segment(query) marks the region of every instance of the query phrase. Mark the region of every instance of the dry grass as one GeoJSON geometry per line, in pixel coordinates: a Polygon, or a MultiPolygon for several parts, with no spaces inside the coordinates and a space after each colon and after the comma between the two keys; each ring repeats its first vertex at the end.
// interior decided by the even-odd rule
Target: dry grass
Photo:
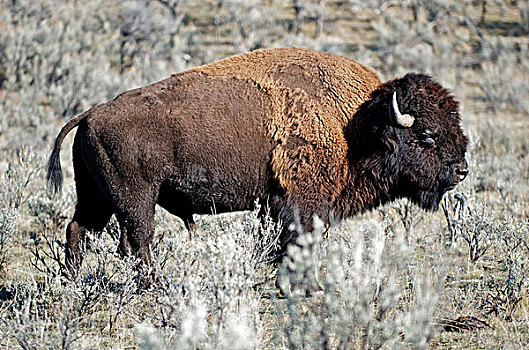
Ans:
{"type": "Polygon", "coordinates": [[[525,348],[529,346],[528,284],[529,248],[529,151],[528,126],[529,36],[527,1],[488,1],[484,18],[480,1],[326,1],[322,34],[317,35],[318,1],[300,1],[308,10],[298,33],[292,30],[296,15],[291,2],[268,0],[205,2],[184,1],[92,0],[79,4],[49,0],[35,3],[28,1],[0,1],[0,343],[2,347],[53,348],[349,348],[525,348]],[[160,210],[157,214],[154,254],[158,285],[145,289],[134,275],[135,262],[116,255],[117,225],[112,221],[102,234],[93,233],[92,246],[77,282],[66,281],[60,274],[64,244],[64,228],[72,214],[75,199],[70,152],[62,152],[67,183],[61,197],[51,198],[45,190],[42,170],[51,142],[66,119],[125,90],[151,82],[183,69],[254,48],[290,45],[311,47],[345,55],[376,68],[385,80],[412,70],[431,74],[451,89],[461,102],[464,127],[471,140],[469,154],[471,176],[445,199],[444,210],[429,214],[402,200],[338,224],[327,234],[318,229],[290,252],[288,263],[278,269],[283,289],[293,293],[283,297],[274,286],[276,268],[262,262],[264,249],[273,244],[277,230],[272,223],[264,228],[267,239],[263,242],[256,212],[198,217],[198,238],[190,240],[180,221],[160,210]],[[492,329],[465,333],[443,332],[442,323],[460,316],[474,316],[492,325],[492,329]]]}

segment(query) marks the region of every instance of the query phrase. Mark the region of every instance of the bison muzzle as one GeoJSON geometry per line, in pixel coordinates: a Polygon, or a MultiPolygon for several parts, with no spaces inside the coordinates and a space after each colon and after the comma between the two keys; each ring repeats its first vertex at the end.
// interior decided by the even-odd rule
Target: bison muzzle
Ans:
{"type": "Polygon", "coordinates": [[[70,120],[59,133],[50,158],[47,175],[50,186],[57,192],[62,182],[59,154],[63,139],[74,127],[78,127],[73,146],[73,159],[77,196],[75,213],[67,228],[66,265],[72,273],[76,273],[82,258],[82,243],[88,230],[102,230],[114,213],[122,229],[119,246],[121,253],[135,255],[150,265],[149,248],[153,239],[155,206],[159,205],[182,219],[189,230],[194,225],[193,214],[211,213],[214,206],[216,213],[251,209],[257,199],[269,207],[272,217],[282,223],[281,251],[296,235],[287,229],[297,216],[305,230],[311,230],[313,216],[317,215],[328,223],[334,218],[344,218],[404,196],[426,209],[433,210],[437,208],[444,193],[464,179],[468,172],[465,156],[467,140],[461,129],[458,104],[447,90],[428,76],[411,73],[383,84],[374,70],[348,58],[306,49],[283,48],[257,51],[232,57],[180,73],[148,86],[125,92],[111,101],[94,107],[70,120]]]}

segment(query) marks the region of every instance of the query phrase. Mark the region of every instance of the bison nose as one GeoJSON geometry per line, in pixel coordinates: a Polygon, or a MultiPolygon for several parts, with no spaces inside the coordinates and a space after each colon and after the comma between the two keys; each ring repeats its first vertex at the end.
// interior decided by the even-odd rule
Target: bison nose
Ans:
{"type": "Polygon", "coordinates": [[[455,171],[456,176],[458,179],[458,181],[462,181],[465,179],[469,172],[468,165],[465,159],[458,167],[456,167],[454,171],[455,171]]]}

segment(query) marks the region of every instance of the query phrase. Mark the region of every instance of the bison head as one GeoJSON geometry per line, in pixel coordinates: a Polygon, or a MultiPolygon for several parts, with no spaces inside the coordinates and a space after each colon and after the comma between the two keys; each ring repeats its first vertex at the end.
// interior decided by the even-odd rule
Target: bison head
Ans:
{"type": "Polygon", "coordinates": [[[364,152],[376,152],[368,158],[377,159],[371,163],[371,170],[376,178],[385,185],[387,199],[407,197],[423,208],[431,210],[437,209],[444,193],[453,188],[468,175],[468,167],[465,156],[468,140],[460,127],[459,106],[450,93],[429,76],[410,73],[403,77],[386,83],[373,93],[371,99],[359,112],[364,115],[361,130],[371,137],[363,145],[364,152]]]}

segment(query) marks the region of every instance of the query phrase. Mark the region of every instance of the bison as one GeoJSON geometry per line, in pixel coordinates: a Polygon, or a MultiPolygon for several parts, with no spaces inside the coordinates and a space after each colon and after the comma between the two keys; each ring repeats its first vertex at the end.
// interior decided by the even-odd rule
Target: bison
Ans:
{"type": "Polygon", "coordinates": [[[267,206],[273,218],[282,223],[280,254],[296,234],[287,229],[296,217],[306,231],[311,229],[313,215],[317,215],[327,223],[336,218],[344,218],[404,196],[428,210],[436,210],[444,193],[464,179],[469,170],[465,158],[467,139],[461,130],[458,104],[450,92],[428,76],[414,73],[383,83],[374,70],[348,58],[308,49],[282,48],[258,50],[185,71],[148,86],[124,92],[111,101],[94,107],[70,120],[59,133],[49,161],[47,179],[54,192],[60,189],[62,181],[59,153],[64,138],[73,128],[78,127],[73,146],[73,160],[77,197],[75,213],[67,228],[66,265],[72,274],[78,269],[82,256],[82,243],[88,230],[102,230],[114,213],[122,230],[118,249],[124,254],[134,254],[150,265],[150,247],[154,233],[154,217],[156,204],[182,219],[188,229],[194,229],[193,214],[246,210],[252,208],[257,199],[267,206]]]}

